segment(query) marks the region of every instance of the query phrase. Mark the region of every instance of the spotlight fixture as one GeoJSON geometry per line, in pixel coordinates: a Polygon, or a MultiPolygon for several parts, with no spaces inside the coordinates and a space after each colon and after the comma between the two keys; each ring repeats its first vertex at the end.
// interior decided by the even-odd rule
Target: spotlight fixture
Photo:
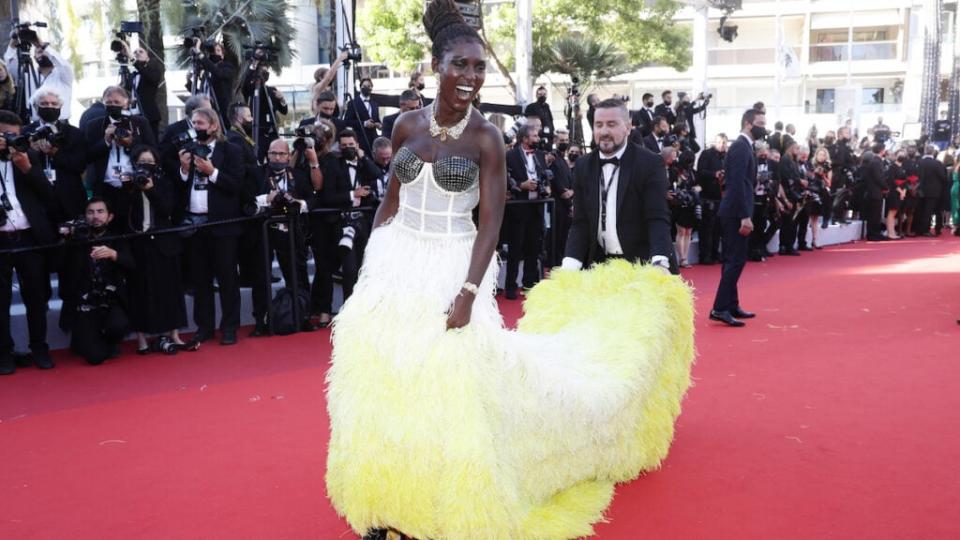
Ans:
{"type": "Polygon", "coordinates": [[[738,25],[726,25],[727,15],[720,18],[720,26],[716,29],[722,40],[729,42],[733,42],[736,38],[738,34],[738,25]]]}

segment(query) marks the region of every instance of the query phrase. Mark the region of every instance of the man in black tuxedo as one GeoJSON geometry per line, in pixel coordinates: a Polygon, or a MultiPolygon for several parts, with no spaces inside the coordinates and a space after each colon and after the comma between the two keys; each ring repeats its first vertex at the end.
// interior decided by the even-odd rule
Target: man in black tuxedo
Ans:
{"type": "MultiPolygon", "coordinates": [[[[642,145],[650,151],[659,155],[663,148],[666,136],[669,134],[669,129],[668,120],[661,116],[654,117],[651,133],[646,136],[642,139],[642,145]]],[[[634,136],[632,142],[639,144],[634,136]]],[[[637,130],[634,130],[633,134],[637,134],[637,130]]]]}
{"type": "MultiPolygon", "coordinates": [[[[53,226],[48,218],[47,210],[54,200],[53,189],[44,174],[37,157],[8,147],[5,138],[0,137],[0,204],[3,210],[0,220],[0,250],[25,248],[52,243],[55,239],[53,226]]],[[[13,359],[14,345],[10,331],[10,307],[12,298],[13,270],[16,269],[20,287],[20,294],[26,309],[30,346],[34,362],[38,368],[47,369],[54,367],[46,340],[47,318],[47,303],[49,280],[44,264],[44,253],[35,251],[0,256],[0,375],[14,374],[15,364],[13,359]]],[[[11,111],[0,111],[0,133],[7,135],[19,135],[21,130],[21,118],[11,111]]]]}
{"type": "Polygon", "coordinates": [[[725,134],[721,133],[716,136],[713,146],[701,152],[697,165],[697,184],[701,187],[702,217],[699,229],[699,260],[700,264],[708,265],[715,264],[718,259],[720,235],[719,222],[717,216],[722,196],[723,175],[724,161],[726,155],[728,140],[725,134]]]}
{"type": "Polygon", "coordinates": [[[563,269],[577,270],[613,258],[622,258],[632,261],[647,261],[666,272],[670,271],[670,256],[673,251],[670,233],[670,213],[667,201],[667,175],[661,156],[627,141],[630,119],[625,103],[619,100],[609,99],[598,104],[593,128],[597,138],[598,150],[578,160],[574,168],[574,214],[562,265],[563,269]]]}
{"type": "Polygon", "coordinates": [[[555,136],[554,120],[547,99],[547,89],[543,86],[536,88],[536,101],[527,105],[524,111],[524,116],[528,117],[535,116],[541,120],[540,145],[540,149],[548,149],[552,147],[555,136]]]}
{"type": "Polygon", "coordinates": [[[382,127],[379,111],[379,105],[372,99],[373,81],[369,78],[363,78],[360,83],[360,94],[348,103],[344,119],[348,126],[352,128],[359,137],[360,146],[365,153],[369,154],[374,140],[379,136],[378,130],[382,127]]]}
{"type": "MultiPolygon", "coordinates": [[[[218,112],[207,108],[198,108],[192,113],[191,122],[196,132],[196,145],[179,151],[180,198],[177,210],[183,224],[201,225],[211,222],[241,217],[241,194],[244,171],[242,152],[223,137],[218,112]]],[[[220,324],[222,345],[231,345],[237,342],[237,329],[240,323],[240,295],[237,271],[238,259],[238,239],[242,231],[240,222],[211,227],[202,227],[191,234],[189,244],[191,281],[194,289],[194,320],[198,328],[193,340],[200,343],[213,337],[215,310],[213,280],[218,282],[222,315],[220,324]]]]}
{"type": "MultiPolygon", "coordinates": [[[[539,204],[506,205],[504,219],[508,250],[506,277],[504,289],[506,299],[517,299],[517,280],[520,263],[523,260],[523,289],[530,289],[539,281],[540,273],[539,261],[542,248],[545,229],[543,207],[539,204]]],[[[547,179],[547,166],[542,152],[537,149],[540,143],[538,126],[534,123],[527,123],[521,127],[517,135],[519,144],[506,153],[507,175],[509,198],[515,200],[536,200],[549,197],[550,193],[547,179]]]]}
{"type": "MultiPolygon", "coordinates": [[[[228,108],[232,100],[234,84],[238,71],[238,67],[226,60],[223,51],[223,44],[215,43],[211,52],[207,54],[202,52],[200,40],[196,39],[193,51],[195,55],[199,55],[202,68],[210,74],[210,89],[201,89],[201,93],[205,93],[209,90],[213,107],[221,116],[226,123],[228,108]]],[[[229,128],[229,122],[223,129],[229,128]]]]}
{"type": "Polygon", "coordinates": [[[421,101],[420,96],[413,90],[404,90],[399,97],[399,112],[384,117],[383,122],[382,136],[390,139],[392,134],[393,127],[399,116],[405,112],[419,109],[421,101]]]}
{"type": "Polygon", "coordinates": [[[710,98],[701,92],[697,97],[699,104],[694,102],[688,93],[682,92],[677,94],[680,100],[677,106],[677,123],[687,129],[689,138],[694,141],[697,139],[696,128],[694,121],[694,116],[704,111],[710,102],[710,98]]]}
{"type": "Polygon", "coordinates": [[[110,86],[102,94],[107,115],[99,121],[91,121],[85,134],[88,146],[88,159],[93,165],[92,171],[93,177],[88,180],[93,193],[104,198],[110,207],[115,210],[115,220],[120,223],[127,223],[130,191],[124,188],[123,182],[129,180],[129,173],[133,168],[130,158],[130,151],[138,145],[155,145],[156,141],[146,118],[129,113],[130,98],[126,90],[118,86],[110,86]]]}
{"type": "MultiPolygon", "coordinates": [[[[124,88],[132,95],[132,111],[136,114],[140,114],[147,119],[155,136],[159,136],[159,127],[161,119],[160,107],[157,102],[160,86],[164,81],[164,69],[161,61],[152,61],[144,48],[140,47],[133,52],[134,70],[131,75],[128,87],[124,88]]],[[[124,51],[126,54],[126,47],[124,43],[124,51]]]]}
{"type": "Polygon", "coordinates": [[[751,108],[742,115],[740,136],[731,144],[726,156],[724,168],[725,192],[718,212],[721,228],[723,256],[722,273],[710,319],[723,322],[731,327],[741,327],[746,324],[740,319],[753,318],[755,314],[743,310],[740,305],[738,291],[738,281],[747,261],[749,236],[753,229],[754,198],[757,172],[757,164],[753,142],[765,136],[765,115],[751,108]]]}
{"type": "Polygon", "coordinates": [[[864,152],[862,157],[861,178],[865,191],[865,215],[867,223],[867,239],[871,241],[886,241],[886,237],[882,235],[883,228],[882,206],[884,193],[887,189],[885,166],[884,162],[885,146],[881,143],[874,143],[871,151],[864,152]]]}
{"type": "Polygon", "coordinates": [[[63,100],[55,90],[43,88],[33,96],[34,109],[41,119],[26,126],[22,131],[33,136],[32,148],[40,155],[42,170],[52,185],[57,204],[50,209],[50,218],[57,223],[76,218],[84,214],[87,195],[83,180],[83,176],[87,162],[87,144],[83,133],[66,120],[59,120],[63,100]]]}
{"type": "Polygon", "coordinates": [[[652,130],[656,113],[654,109],[654,98],[652,94],[648,93],[644,93],[642,97],[642,108],[633,115],[632,120],[632,124],[634,128],[639,128],[640,138],[648,136],[652,130]]]}
{"type": "Polygon", "coordinates": [[[551,191],[555,203],[553,211],[556,212],[556,229],[550,232],[555,236],[555,242],[556,252],[552,254],[555,260],[548,261],[550,266],[559,265],[562,259],[572,219],[573,207],[573,177],[571,169],[567,162],[565,154],[569,144],[567,139],[569,135],[565,132],[557,131],[557,141],[563,140],[566,142],[558,142],[556,150],[544,154],[545,162],[548,169],[552,174],[551,191]]]}
{"type": "Polygon", "coordinates": [[[341,133],[348,127],[346,121],[336,116],[337,102],[335,95],[329,91],[323,91],[315,98],[312,109],[316,115],[303,119],[300,123],[300,127],[304,127],[316,124],[321,120],[327,120],[333,123],[337,134],[341,133]]]}
{"type": "Polygon", "coordinates": [[[946,167],[936,159],[938,148],[931,144],[926,146],[925,155],[919,160],[919,190],[922,194],[919,227],[913,231],[919,235],[928,237],[940,235],[943,220],[942,216],[937,219],[936,235],[931,233],[932,219],[939,210],[943,191],[948,182],[946,167]]]}
{"type": "Polygon", "coordinates": [[[164,171],[176,171],[179,167],[179,159],[177,142],[178,138],[192,129],[191,118],[194,111],[199,108],[213,108],[209,97],[202,94],[190,96],[184,103],[184,118],[167,126],[164,131],[158,145],[160,153],[162,167],[164,171]]]}
{"type": "Polygon", "coordinates": [[[783,139],[784,147],[778,166],[778,172],[781,188],[785,196],[786,201],[785,210],[782,214],[779,240],[780,244],[779,254],[790,256],[800,256],[799,251],[794,247],[798,239],[798,207],[802,202],[802,196],[807,182],[798,163],[798,155],[799,145],[793,140],[788,137],[783,139]]]}
{"type": "Polygon", "coordinates": [[[771,150],[775,150],[778,152],[783,153],[784,149],[782,145],[783,131],[783,122],[777,121],[774,125],[774,132],[770,134],[767,140],[771,150]]]}
{"type": "Polygon", "coordinates": [[[661,93],[662,99],[662,103],[658,105],[655,110],[655,114],[667,120],[668,128],[665,132],[672,130],[677,120],[676,114],[673,108],[672,92],[669,89],[661,93]]]}

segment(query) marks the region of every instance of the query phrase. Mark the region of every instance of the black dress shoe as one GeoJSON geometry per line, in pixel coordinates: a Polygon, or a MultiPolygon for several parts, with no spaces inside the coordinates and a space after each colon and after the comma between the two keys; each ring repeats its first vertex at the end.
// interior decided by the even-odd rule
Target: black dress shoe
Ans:
{"type": "Polygon", "coordinates": [[[723,311],[719,312],[712,309],[709,316],[710,320],[722,322],[732,327],[741,327],[745,326],[745,323],[736,319],[729,311],[723,311]]]}
{"type": "Polygon", "coordinates": [[[799,247],[799,251],[813,251],[813,248],[810,247],[806,245],[804,245],[799,247]]]}
{"type": "Polygon", "coordinates": [[[47,351],[41,352],[33,352],[33,359],[35,366],[39,369],[51,369],[55,367],[55,365],[52,359],[47,351]]]}
{"type": "Polygon", "coordinates": [[[255,338],[261,337],[265,337],[269,335],[269,327],[264,323],[258,323],[248,336],[255,338]]]}
{"type": "Polygon", "coordinates": [[[198,329],[191,340],[191,341],[199,343],[205,342],[209,340],[213,337],[213,332],[209,330],[203,329],[198,329]]]}
{"type": "Polygon", "coordinates": [[[236,330],[223,330],[221,339],[220,344],[224,346],[237,344],[237,335],[236,330]]]}
{"type": "Polygon", "coordinates": [[[34,366],[33,361],[31,353],[21,352],[16,352],[16,351],[12,353],[12,358],[17,368],[28,368],[34,366]]]}
{"type": "Polygon", "coordinates": [[[701,261],[700,260],[699,264],[704,265],[715,265],[716,261],[712,259],[705,259],[701,261]]]}
{"type": "Polygon", "coordinates": [[[765,250],[765,256],[768,257],[772,257],[777,255],[780,253],[770,252],[772,251],[765,250]]]}
{"type": "Polygon", "coordinates": [[[4,355],[0,357],[0,376],[5,375],[10,375],[14,374],[16,370],[16,366],[12,356],[10,355],[4,355]]]}
{"type": "Polygon", "coordinates": [[[515,300],[518,298],[517,293],[515,288],[509,288],[511,289],[506,289],[504,295],[506,299],[511,300],[515,300]]]}
{"type": "Polygon", "coordinates": [[[794,249],[790,249],[792,250],[787,250],[782,253],[782,255],[791,256],[801,256],[800,252],[794,249]]]}
{"type": "Polygon", "coordinates": [[[308,319],[302,322],[300,328],[300,332],[312,332],[316,331],[320,328],[315,325],[308,319]]]}
{"type": "Polygon", "coordinates": [[[730,312],[734,318],[744,319],[748,319],[755,318],[756,314],[752,312],[748,312],[738,308],[730,312]]]}
{"type": "Polygon", "coordinates": [[[919,236],[924,237],[935,237],[935,235],[929,232],[927,232],[919,235],[919,236]]]}

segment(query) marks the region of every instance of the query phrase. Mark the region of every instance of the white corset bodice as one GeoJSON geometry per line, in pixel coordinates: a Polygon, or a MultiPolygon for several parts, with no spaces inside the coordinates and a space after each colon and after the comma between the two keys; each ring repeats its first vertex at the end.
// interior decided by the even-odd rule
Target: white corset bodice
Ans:
{"type": "Polygon", "coordinates": [[[402,146],[394,160],[395,173],[401,185],[399,207],[395,222],[405,228],[429,235],[442,236],[463,236],[475,234],[476,230],[472,217],[472,211],[479,203],[479,166],[469,159],[457,156],[443,157],[432,163],[423,161],[410,149],[402,146]]]}

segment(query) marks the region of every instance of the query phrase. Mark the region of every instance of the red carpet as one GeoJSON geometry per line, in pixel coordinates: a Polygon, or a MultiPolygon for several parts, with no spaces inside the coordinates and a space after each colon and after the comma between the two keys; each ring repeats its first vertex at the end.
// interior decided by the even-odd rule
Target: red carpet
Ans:
{"type": "MultiPolygon", "coordinates": [[[[859,243],[793,258],[778,257],[765,264],[748,264],[742,283],[743,306],[760,314],[745,330],[718,327],[705,320],[719,275],[718,267],[697,267],[686,274],[698,288],[698,362],[672,451],[662,470],[619,488],[607,522],[597,527],[599,539],[671,538],[803,539],[820,538],[960,538],[960,434],[959,358],[960,332],[960,241],[945,239],[876,244],[859,243]]],[[[29,368],[0,380],[0,539],[354,539],[325,500],[322,479],[327,428],[322,389],[329,348],[327,332],[263,340],[244,339],[237,347],[206,346],[201,352],[173,357],[128,355],[96,368],[61,355],[57,369],[44,373],[29,368]]],[[[503,305],[511,319],[519,313],[518,303],[503,305]]]]}

